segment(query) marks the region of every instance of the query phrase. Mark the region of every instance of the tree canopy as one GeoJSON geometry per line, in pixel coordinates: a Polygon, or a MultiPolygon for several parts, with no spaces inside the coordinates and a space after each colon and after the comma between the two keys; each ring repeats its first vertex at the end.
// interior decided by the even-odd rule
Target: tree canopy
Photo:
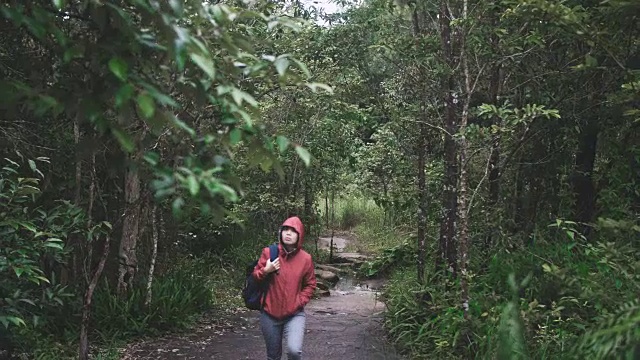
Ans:
{"type": "Polygon", "coordinates": [[[218,260],[240,270],[289,215],[301,215],[313,237],[331,227],[329,205],[343,204],[338,213],[340,226],[355,231],[378,257],[361,268],[363,276],[387,276],[385,329],[392,341],[413,358],[581,358],[633,357],[640,349],[638,256],[640,233],[640,3],[622,0],[595,1],[505,0],[490,3],[470,0],[385,0],[335,1],[343,10],[327,15],[320,5],[292,0],[168,0],[9,0],[0,4],[0,244],[0,340],[41,358],[73,355],[88,359],[90,342],[109,343],[99,333],[126,340],[150,331],[170,331],[207,307],[223,308],[240,281],[237,276],[208,269],[218,260]],[[348,207],[357,199],[373,205],[359,210],[348,207]],[[64,349],[47,352],[53,343],[65,343],[64,349]],[[40,334],[47,334],[48,343],[36,347],[40,334]]]}

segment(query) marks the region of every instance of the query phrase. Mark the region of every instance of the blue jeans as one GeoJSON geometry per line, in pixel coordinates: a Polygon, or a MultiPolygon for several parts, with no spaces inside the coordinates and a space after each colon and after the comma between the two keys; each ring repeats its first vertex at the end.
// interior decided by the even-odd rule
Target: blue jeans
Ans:
{"type": "Polygon", "coordinates": [[[289,360],[301,360],[303,339],[305,330],[305,325],[306,319],[304,310],[301,310],[290,317],[282,320],[278,320],[270,316],[266,312],[262,311],[260,317],[260,321],[262,333],[265,340],[267,352],[267,360],[280,360],[282,356],[282,347],[283,333],[287,340],[287,355],[289,360]]]}

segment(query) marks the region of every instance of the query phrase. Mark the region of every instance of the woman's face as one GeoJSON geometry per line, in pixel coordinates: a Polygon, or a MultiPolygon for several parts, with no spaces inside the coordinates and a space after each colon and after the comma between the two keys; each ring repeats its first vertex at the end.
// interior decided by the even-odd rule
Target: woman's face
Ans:
{"type": "Polygon", "coordinates": [[[284,227],[281,234],[283,243],[286,245],[294,245],[297,243],[298,239],[298,235],[292,228],[288,227],[284,227]]]}

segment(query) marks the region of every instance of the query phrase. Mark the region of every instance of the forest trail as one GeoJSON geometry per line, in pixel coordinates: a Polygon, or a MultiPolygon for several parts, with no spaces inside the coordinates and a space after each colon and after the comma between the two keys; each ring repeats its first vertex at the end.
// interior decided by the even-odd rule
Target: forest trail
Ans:
{"type": "MultiPolygon", "coordinates": [[[[340,280],[330,291],[330,295],[314,299],[305,307],[307,319],[303,351],[303,358],[309,360],[339,359],[344,360],[398,360],[402,359],[391,346],[385,342],[382,327],[382,314],[385,305],[379,301],[377,290],[382,283],[376,281],[357,284],[349,276],[341,276],[340,280]]],[[[128,346],[122,353],[122,359],[155,359],[170,360],[185,359],[260,360],[266,358],[265,346],[260,331],[257,311],[241,311],[231,318],[224,321],[218,319],[205,317],[190,333],[169,336],[128,346]]],[[[358,261],[360,254],[344,252],[351,241],[347,238],[338,238],[333,244],[340,268],[350,261],[358,261]]],[[[320,238],[319,248],[328,248],[330,238],[320,238]]]]}

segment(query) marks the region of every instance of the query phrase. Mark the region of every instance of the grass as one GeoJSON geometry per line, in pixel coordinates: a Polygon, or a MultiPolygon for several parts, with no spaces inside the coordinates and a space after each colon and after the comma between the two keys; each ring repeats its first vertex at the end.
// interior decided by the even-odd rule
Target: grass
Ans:
{"type": "MultiPolygon", "coordinates": [[[[346,250],[360,252],[368,254],[376,254],[382,251],[383,249],[401,244],[410,234],[406,226],[402,226],[396,225],[401,221],[392,213],[386,212],[372,200],[354,196],[337,197],[333,206],[335,213],[335,229],[341,231],[348,231],[357,235],[357,243],[349,245],[346,250]]],[[[324,220],[326,215],[322,207],[320,217],[324,220]]],[[[329,229],[325,229],[327,232],[331,230],[331,223],[329,229]]],[[[331,211],[332,204],[329,205],[331,211]]]]}

